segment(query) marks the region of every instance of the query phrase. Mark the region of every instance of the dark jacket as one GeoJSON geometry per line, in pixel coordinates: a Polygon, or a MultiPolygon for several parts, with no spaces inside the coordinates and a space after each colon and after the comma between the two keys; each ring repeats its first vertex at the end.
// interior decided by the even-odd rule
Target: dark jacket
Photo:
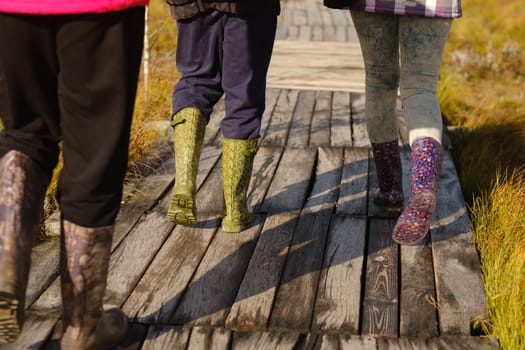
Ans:
{"type": "Polygon", "coordinates": [[[226,12],[245,17],[249,17],[271,15],[278,15],[280,12],[280,5],[279,0],[196,0],[166,0],[170,7],[172,17],[178,20],[183,19],[188,19],[211,9],[226,12]]]}
{"type": "Polygon", "coordinates": [[[341,9],[346,7],[350,5],[353,1],[351,0],[324,0],[324,6],[334,9],[341,9]]]}

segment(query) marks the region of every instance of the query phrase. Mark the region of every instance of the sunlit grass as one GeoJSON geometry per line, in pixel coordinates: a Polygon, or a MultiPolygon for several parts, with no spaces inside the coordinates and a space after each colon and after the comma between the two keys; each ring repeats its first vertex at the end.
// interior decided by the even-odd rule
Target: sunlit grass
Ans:
{"type": "Polygon", "coordinates": [[[520,0],[502,2],[494,0],[462,0],[464,16],[454,22],[445,53],[438,93],[447,124],[464,127],[451,134],[452,150],[466,201],[470,204],[474,236],[480,253],[490,319],[490,324],[484,324],[486,333],[498,337],[502,350],[525,350],[525,188],[525,103],[525,8],[520,0]]]}
{"type": "Polygon", "coordinates": [[[525,178],[522,171],[516,171],[508,176],[497,176],[491,190],[476,198],[471,209],[473,229],[476,233],[475,238],[480,254],[482,262],[483,275],[486,288],[488,308],[491,322],[485,332],[498,336],[502,349],[516,350],[525,349],[525,200],[525,178]]]}

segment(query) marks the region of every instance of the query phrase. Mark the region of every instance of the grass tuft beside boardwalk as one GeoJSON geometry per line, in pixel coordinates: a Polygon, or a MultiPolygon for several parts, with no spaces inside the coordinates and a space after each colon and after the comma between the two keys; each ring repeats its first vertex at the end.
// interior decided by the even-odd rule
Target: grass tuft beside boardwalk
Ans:
{"type": "Polygon", "coordinates": [[[498,176],[495,181],[492,190],[477,198],[472,206],[473,228],[475,232],[475,240],[480,252],[491,325],[483,325],[487,333],[497,335],[502,349],[520,350],[525,348],[525,254],[525,178],[521,172],[516,171],[507,177],[498,176]]]}

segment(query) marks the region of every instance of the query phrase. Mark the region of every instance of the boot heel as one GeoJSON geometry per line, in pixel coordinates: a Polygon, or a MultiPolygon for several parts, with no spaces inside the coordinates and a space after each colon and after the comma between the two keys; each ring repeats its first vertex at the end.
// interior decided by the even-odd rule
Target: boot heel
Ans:
{"type": "Polygon", "coordinates": [[[17,299],[12,295],[4,293],[0,293],[0,344],[4,344],[14,342],[19,335],[21,331],[21,325],[18,320],[20,315],[19,314],[19,303],[17,299]]]}
{"type": "Polygon", "coordinates": [[[194,204],[193,196],[186,194],[177,193],[173,195],[171,202],[170,207],[167,214],[168,219],[174,223],[183,225],[188,226],[192,226],[196,224],[196,216],[194,204]]]}

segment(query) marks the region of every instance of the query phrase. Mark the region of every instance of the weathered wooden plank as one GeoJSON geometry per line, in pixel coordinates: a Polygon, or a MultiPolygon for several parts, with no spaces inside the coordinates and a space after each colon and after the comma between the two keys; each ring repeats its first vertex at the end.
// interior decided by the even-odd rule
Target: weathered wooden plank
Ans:
{"type": "Polygon", "coordinates": [[[324,211],[328,211],[332,212],[339,194],[343,168],[343,149],[337,148],[319,147],[317,154],[317,163],[314,183],[311,191],[303,210],[304,213],[312,213],[324,211]]]}
{"type": "Polygon", "coordinates": [[[368,169],[369,165],[368,154],[368,150],[364,149],[348,148],[344,148],[344,164],[341,185],[340,195],[337,201],[336,213],[350,215],[366,215],[367,198],[368,188],[368,169]]]}
{"type": "Polygon", "coordinates": [[[303,6],[297,6],[299,7],[295,8],[292,14],[292,23],[295,25],[299,26],[303,26],[307,24],[308,23],[306,15],[306,12],[303,6]]]}
{"type": "Polygon", "coordinates": [[[333,23],[336,25],[340,26],[344,26],[348,25],[349,21],[349,18],[350,14],[348,10],[329,10],[331,15],[333,19],[333,23]]]}
{"type": "Polygon", "coordinates": [[[326,334],[320,334],[317,338],[316,344],[311,347],[309,343],[305,349],[318,350],[377,350],[376,338],[364,336],[326,334]]]}
{"type": "Polygon", "coordinates": [[[378,350],[437,350],[435,343],[432,339],[420,338],[378,338],[377,341],[378,350]]]}
{"type": "Polygon", "coordinates": [[[196,195],[195,201],[195,205],[197,213],[197,217],[214,215],[218,215],[222,214],[224,201],[222,175],[222,157],[221,161],[217,162],[211,171],[208,177],[199,190],[196,195]]]}
{"type": "Polygon", "coordinates": [[[335,216],[332,221],[324,256],[312,327],[313,331],[324,332],[328,331],[339,332],[350,332],[358,335],[361,300],[361,288],[366,232],[366,219],[343,216],[335,216]]]}
{"type": "Polygon", "coordinates": [[[319,213],[301,215],[295,231],[291,247],[276,298],[269,324],[269,329],[292,329],[302,331],[309,331],[311,323],[323,254],[331,213],[325,210],[319,213]]]}
{"type": "MultiPolygon", "coordinates": [[[[286,40],[288,35],[288,26],[285,21],[280,21],[277,27],[275,40],[286,40]]],[[[285,11],[284,10],[283,8],[281,12],[285,11]]],[[[281,16],[278,17],[282,17],[282,14],[281,16]]]]}
{"type": "Polygon", "coordinates": [[[206,127],[205,132],[204,141],[204,145],[213,144],[220,144],[221,127],[221,123],[225,115],[225,102],[223,96],[215,105],[211,114],[210,119],[206,127]]]}
{"type": "Polygon", "coordinates": [[[298,40],[299,34],[299,26],[291,24],[288,28],[287,37],[286,39],[289,40],[298,40]]]}
{"type": "Polygon", "coordinates": [[[315,91],[300,91],[299,93],[296,107],[293,113],[292,120],[287,143],[288,147],[308,147],[311,122],[315,103],[315,91]]]}
{"type": "Polygon", "coordinates": [[[311,178],[313,174],[316,155],[316,149],[309,148],[305,149],[286,148],[284,152],[272,182],[264,200],[258,210],[266,212],[276,213],[297,210],[301,209],[305,201],[310,185],[311,178]]]}
{"type": "Polygon", "coordinates": [[[59,240],[52,240],[54,241],[43,242],[33,247],[31,254],[31,263],[25,300],[27,309],[38,297],[53,281],[57,277],[59,273],[58,267],[59,263],[59,251],[60,247],[59,240]]]}
{"type": "Polygon", "coordinates": [[[346,25],[336,25],[335,28],[335,33],[336,41],[339,42],[344,42],[348,41],[347,38],[347,29],[346,25]]]}
{"type": "Polygon", "coordinates": [[[433,253],[440,328],[441,334],[470,334],[471,323],[475,318],[486,314],[486,298],[481,275],[480,263],[470,229],[470,224],[451,154],[446,150],[443,160],[443,167],[437,201],[437,206],[431,225],[431,233],[433,253]]]}
{"type": "Polygon", "coordinates": [[[304,6],[305,6],[306,11],[307,15],[307,21],[309,25],[320,25],[322,24],[322,20],[319,9],[317,3],[313,2],[305,2],[304,6]]]}
{"type": "Polygon", "coordinates": [[[375,338],[366,336],[357,336],[341,335],[339,340],[340,348],[342,350],[376,350],[377,342],[375,338]]]}
{"type": "Polygon", "coordinates": [[[284,148],[279,146],[274,147],[272,146],[260,146],[257,152],[254,161],[250,184],[248,190],[248,203],[254,208],[260,207],[271,183],[282,155],[284,148]]]}
{"type": "Polygon", "coordinates": [[[174,314],[170,319],[169,324],[183,324],[205,326],[223,326],[229,311],[234,301],[248,264],[249,259],[253,252],[265,218],[258,215],[253,225],[240,233],[236,234],[227,234],[220,231],[216,234],[184,294],[174,314]]]}
{"type": "Polygon", "coordinates": [[[333,25],[325,25],[324,28],[324,41],[329,42],[335,42],[336,40],[335,26],[333,25]]]}
{"type": "MultiPolygon", "coordinates": [[[[175,171],[175,160],[172,152],[168,157],[164,159],[162,165],[151,174],[146,177],[141,183],[139,187],[131,194],[130,194],[121,208],[115,222],[115,230],[112,245],[112,251],[116,248],[126,236],[143,214],[149,210],[166,194],[173,182],[175,171]]],[[[208,151],[202,153],[208,154],[208,151]]]]}
{"type": "Polygon", "coordinates": [[[236,332],[233,336],[232,350],[241,350],[245,349],[256,350],[265,350],[269,349],[282,350],[286,350],[295,349],[302,339],[302,334],[295,332],[236,332]]]}
{"type": "Polygon", "coordinates": [[[299,28],[298,40],[311,40],[312,32],[312,27],[308,25],[300,25],[299,28]]]}
{"type": "Polygon", "coordinates": [[[298,220],[299,212],[272,215],[268,217],[264,225],[263,230],[251,259],[235,300],[226,321],[226,327],[236,330],[266,330],[274,299],[284,267],[292,236],[298,220]]]}
{"type": "Polygon", "coordinates": [[[457,335],[455,336],[442,336],[439,338],[434,339],[435,344],[437,350],[495,350],[499,349],[499,345],[497,339],[492,337],[484,337],[462,336],[457,335]]]}
{"type": "Polygon", "coordinates": [[[116,305],[122,305],[129,295],[143,274],[174,227],[174,224],[166,219],[166,215],[164,211],[157,208],[143,216],[135,227],[111,255],[108,278],[108,282],[105,299],[109,303],[116,305]]]}
{"type": "Polygon", "coordinates": [[[271,118],[278,100],[281,90],[273,88],[269,88],[266,90],[265,105],[265,109],[261,120],[260,133],[260,139],[264,138],[269,124],[270,124],[271,118]]]}
{"type": "MultiPolygon", "coordinates": [[[[275,41],[272,59],[268,72],[267,83],[268,87],[288,89],[311,90],[347,91],[364,92],[364,64],[359,45],[342,42],[335,42],[295,40],[275,41]]],[[[335,30],[333,33],[335,41],[335,30]]]]}
{"type": "Polygon", "coordinates": [[[259,143],[262,145],[285,145],[287,141],[287,138],[291,121],[290,115],[291,116],[295,108],[299,92],[295,90],[282,90],[276,105],[269,125],[266,130],[266,133],[259,143]]]}
{"type": "Polygon", "coordinates": [[[154,350],[177,349],[186,349],[188,343],[191,329],[185,328],[169,326],[150,326],[141,350],[154,350]]]}
{"type": "Polygon", "coordinates": [[[173,313],[207,249],[219,225],[219,217],[210,217],[200,220],[195,227],[177,226],[174,231],[168,238],[155,258],[123,306],[123,310],[130,318],[142,323],[167,323],[173,313]]]}
{"type": "Polygon", "coordinates": [[[419,244],[414,246],[400,246],[401,273],[400,300],[400,322],[399,331],[401,337],[429,338],[438,336],[437,304],[435,290],[433,275],[432,254],[428,239],[426,239],[419,244]]]}
{"type": "Polygon", "coordinates": [[[351,93],[351,111],[352,133],[352,139],[354,147],[370,147],[370,142],[368,137],[368,133],[366,128],[365,117],[365,94],[357,94],[351,93]]]}
{"type": "Polygon", "coordinates": [[[323,29],[321,25],[315,25],[313,26],[312,27],[312,36],[311,40],[314,41],[322,41],[323,39],[323,29]]]}
{"type": "Polygon", "coordinates": [[[363,305],[362,330],[362,334],[368,334],[388,336],[398,336],[398,325],[398,246],[392,241],[391,234],[395,221],[384,219],[371,219],[370,224],[365,288],[363,305]]]}
{"type": "Polygon", "coordinates": [[[331,123],[331,146],[341,147],[348,146],[352,146],[351,120],[350,103],[350,94],[346,92],[334,92],[333,99],[333,107],[331,123]]]}
{"type": "Polygon", "coordinates": [[[231,333],[227,330],[223,328],[208,328],[196,327],[192,329],[188,345],[187,350],[229,350],[231,341],[231,333]]]}
{"type": "MultiPolygon", "coordinates": [[[[333,23],[333,19],[331,14],[331,10],[326,10],[325,8],[325,10],[320,12],[322,19],[323,24],[326,26],[331,26],[335,23],[333,23]]],[[[330,40],[325,40],[328,41],[330,40]]]]}
{"type": "Polygon", "coordinates": [[[309,142],[311,146],[330,146],[330,124],[332,109],[332,92],[326,91],[316,91],[316,101],[311,122],[311,133],[309,142]]]}
{"type": "Polygon", "coordinates": [[[359,42],[358,35],[353,25],[351,25],[347,27],[347,38],[348,42],[357,43],[359,42]]]}

